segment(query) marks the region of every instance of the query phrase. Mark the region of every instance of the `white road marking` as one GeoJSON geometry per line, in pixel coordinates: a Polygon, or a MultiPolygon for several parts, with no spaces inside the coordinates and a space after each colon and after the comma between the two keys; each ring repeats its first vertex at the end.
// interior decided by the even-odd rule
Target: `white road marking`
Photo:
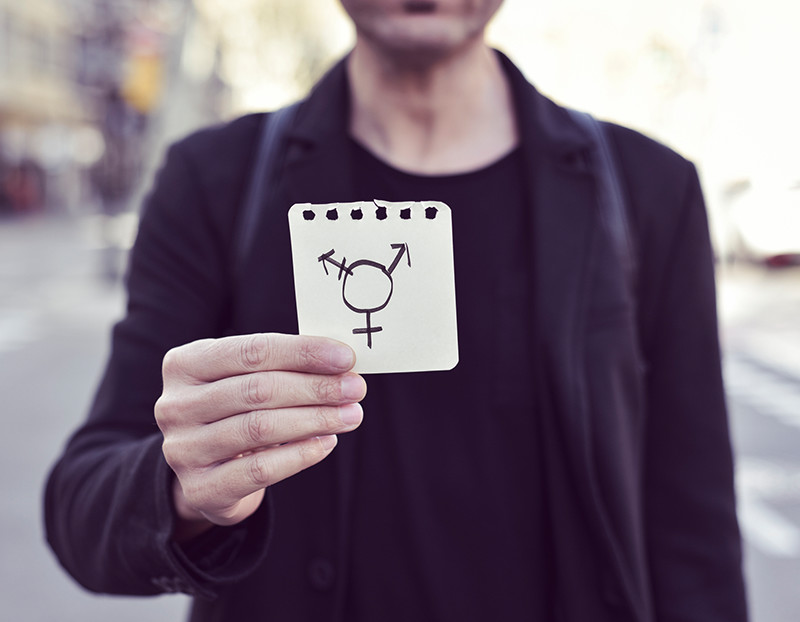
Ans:
{"type": "Polygon", "coordinates": [[[776,374],[756,364],[750,363],[738,357],[729,356],[725,359],[724,372],[727,394],[731,400],[749,405],[760,414],[773,417],[788,425],[800,428],[800,377],[796,380],[776,374]]]}
{"type": "Polygon", "coordinates": [[[739,496],[738,507],[738,516],[743,535],[747,541],[764,553],[775,557],[788,558],[800,557],[800,529],[790,521],[774,510],[755,494],[742,492],[739,496]]]}
{"type": "Polygon", "coordinates": [[[41,323],[37,313],[28,311],[6,311],[0,311],[0,352],[6,352],[16,350],[38,340],[43,334],[41,323]]]}
{"type": "Polygon", "coordinates": [[[773,503],[780,502],[793,504],[800,499],[800,465],[792,463],[780,464],[772,460],[754,457],[742,457],[737,460],[736,483],[738,505],[737,513],[744,538],[752,545],[763,553],[779,558],[800,558],[800,527],[773,508],[773,503]]]}
{"type": "MultiPolygon", "coordinates": [[[[738,516],[743,535],[747,542],[763,553],[777,558],[800,558],[800,527],[775,509],[774,502],[800,500],[800,468],[794,465],[784,466],[770,460],[749,457],[739,459],[737,465],[738,516]]],[[[724,369],[728,400],[750,406],[758,415],[771,417],[787,425],[800,429],[800,378],[794,380],[793,371],[782,366],[778,360],[755,362],[741,356],[730,355],[725,358],[724,369]],[[776,371],[765,368],[764,364],[770,364],[776,371]]]]}

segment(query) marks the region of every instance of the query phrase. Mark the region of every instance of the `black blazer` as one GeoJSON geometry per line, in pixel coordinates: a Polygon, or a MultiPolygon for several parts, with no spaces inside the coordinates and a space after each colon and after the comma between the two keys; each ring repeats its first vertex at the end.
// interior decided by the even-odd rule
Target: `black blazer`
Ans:
{"type": "MultiPolygon", "coordinates": [[[[514,94],[525,161],[530,172],[527,190],[533,213],[530,235],[533,252],[537,371],[544,422],[548,510],[551,516],[559,620],[577,622],[614,620],[731,622],[746,620],[739,534],[735,513],[732,461],[720,368],[712,255],[699,182],[693,165],[658,143],[620,126],[606,126],[623,170],[639,264],[633,298],[620,274],[612,244],[599,224],[595,182],[587,155],[589,140],[561,107],[539,94],[503,56],[514,94]]],[[[153,421],[153,405],[161,391],[160,363],[167,349],[203,337],[260,331],[297,332],[286,209],[295,202],[359,201],[354,194],[347,144],[348,87],[345,65],[341,62],[320,82],[300,108],[290,131],[274,205],[264,206],[254,249],[240,273],[233,275],[231,245],[263,116],[253,115],[193,135],[172,147],[144,211],[128,274],[130,296],[127,316],[115,327],[110,361],[87,422],[72,438],[48,480],[45,509],[48,540],[64,567],[88,589],[135,595],[179,590],[197,595],[192,620],[339,620],[346,581],[348,504],[351,492],[355,435],[343,435],[333,456],[319,465],[272,487],[262,508],[240,526],[213,531],[187,551],[171,544],[170,472],[160,452],[161,437],[153,421]]]]}

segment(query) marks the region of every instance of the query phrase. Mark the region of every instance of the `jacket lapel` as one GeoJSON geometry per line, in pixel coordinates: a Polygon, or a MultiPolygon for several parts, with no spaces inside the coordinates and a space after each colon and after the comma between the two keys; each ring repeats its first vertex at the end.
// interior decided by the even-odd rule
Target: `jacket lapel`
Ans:
{"type": "Polygon", "coordinates": [[[345,59],[335,65],[314,88],[309,97],[299,108],[295,124],[290,132],[284,171],[287,194],[291,204],[300,202],[323,203],[356,201],[360,199],[355,194],[348,133],[349,97],[345,59]]]}
{"type": "Polygon", "coordinates": [[[549,383],[553,382],[560,416],[564,416],[571,438],[571,451],[577,465],[585,462],[585,448],[588,443],[588,410],[583,402],[585,391],[581,390],[581,345],[583,318],[586,305],[587,285],[593,240],[598,227],[598,214],[595,205],[595,188],[588,164],[589,141],[572,121],[567,112],[541,96],[506,59],[517,105],[517,115],[526,168],[529,172],[527,191],[532,209],[531,231],[537,335],[545,368],[549,370],[549,383]]]}
{"type": "MultiPolygon", "coordinates": [[[[593,428],[587,396],[583,339],[589,302],[590,269],[598,233],[601,227],[596,181],[590,163],[591,140],[574,122],[567,111],[539,94],[508,59],[502,57],[515,94],[520,135],[529,176],[527,189],[532,208],[531,229],[535,316],[537,343],[531,345],[537,354],[537,390],[546,395],[539,413],[548,446],[544,451],[551,488],[568,485],[576,491],[580,508],[565,504],[550,509],[556,522],[559,512],[583,511],[587,522],[634,611],[642,610],[632,574],[634,567],[611,523],[598,480],[592,437],[603,432],[593,428]],[[570,478],[568,482],[554,480],[565,476],[570,478]]],[[[551,495],[563,499],[564,494],[551,495]]]]}

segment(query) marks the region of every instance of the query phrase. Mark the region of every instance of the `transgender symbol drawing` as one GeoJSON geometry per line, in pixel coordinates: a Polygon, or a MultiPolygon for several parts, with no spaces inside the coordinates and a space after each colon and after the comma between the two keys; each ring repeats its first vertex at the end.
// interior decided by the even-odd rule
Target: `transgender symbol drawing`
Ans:
{"type": "Polygon", "coordinates": [[[383,330],[382,326],[373,326],[371,315],[387,307],[393,293],[393,281],[392,274],[405,253],[408,266],[411,267],[410,254],[406,243],[390,244],[397,252],[392,262],[388,267],[375,261],[364,259],[357,260],[348,265],[344,256],[340,262],[333,259],[334,249],[318,257],[318,261],[322,263],[325,273],[329,275],[327,263],[338,268],[337,280],[342,280],[342,296],[344,304],[354,312],[366,314],[366,326],[362,328],[353,328],[352,334],[366,334],[368,348],[372,349],[372,335],[383,330]]]}

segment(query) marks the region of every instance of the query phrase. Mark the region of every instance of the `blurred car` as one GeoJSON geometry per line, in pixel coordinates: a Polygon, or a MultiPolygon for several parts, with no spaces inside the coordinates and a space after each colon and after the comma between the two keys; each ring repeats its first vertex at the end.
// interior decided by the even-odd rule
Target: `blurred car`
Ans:
{"type": "Polygon", "coordinates": [[[731,205],[728,212],[727,249],[727,259],[735,261],[750,261],[768,264],[772,266],[793,265],[800,265],[800,180],[789,183],[754,183],[741,193],[731,205]]]}

